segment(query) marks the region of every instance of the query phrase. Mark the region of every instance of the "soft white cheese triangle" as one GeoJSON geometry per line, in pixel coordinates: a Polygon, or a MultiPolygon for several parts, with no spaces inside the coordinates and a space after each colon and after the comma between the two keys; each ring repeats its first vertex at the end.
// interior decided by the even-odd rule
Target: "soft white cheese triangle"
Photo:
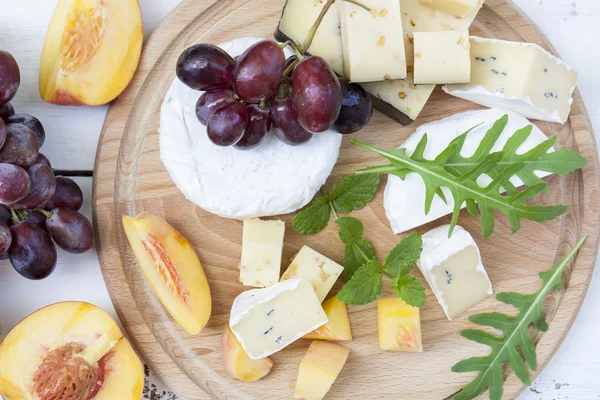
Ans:
{"type": "MultiPolygon", "coordinates": [[[[227,218],[242,219],[291,213],[306,205],[325,182],[337,160],[342,136],[330,130],[314,136],[309,142],[296,146],[290,146],[280,141],[272,134],[259,146],[245,152],[232,147],[221,147],[213,144],[207,137],[206,128],[198,120],[195,114],[195,105],[202,92],[190,89],[176,78],[165,96],[161,110],[159,135],[160,157],[172,180],[185,197],[206,211],[227,218]]],[[[246,48],[262,39],[254,38],[241,38],[219,45],[233,57],[242,53],[246,48]]]]}
{"type": "MultiPolygon", "coordinates": [[[[476,125],[481,124],[469,133],[466,140],[461,154],[466,157],[473,154],[487,132],[497,120],[507,113],[508,123],[491,151],[500,151],[508,140],[518,130],[532,123],[525,118],[515,112],[499,109],[490,109],[466,112],[420,126],[399,148],[407,148],[407,154],[412,154],[423,135],[427,133],[429,140],[423,156],[428,159],[433,159],[443,151],[451,141],[476,125]]],[[[421,177],[416,173],[410,172],[403,180],[396,176],[390,175],[384,193],[384,208],[391,227],[394,233],[401,233],[435,220],[452,212],[454,204],[452,195],[446,187],[442,188],[447,200],[447,205],[438,196],[434,197],[430,212],[425,215],[425,185],[421,177]]],[[[522,154],[547,139],[546,135],[533,124],[533,129],[529,137],[517,150],[517,154],[522,154]]],[[[477,182],[482,186],[486,186],[491,180],[486,176],[481,176],[477,182]]],[[[511,178],[511,182],[518,187],[524,183],[516,176],[511,178]]],[[[548,172],[536,171],[537,176],[542,177],[550,175],[548,172]]]]}
{"type": "Polygon", "coordinates": [[[423,234],[423,249],[417,265],[427,281],[448,319],[452,320],[493,294],[492,285],[484,268],[477,244],[466,230],[460,226],[455,226],[452,235],[448,237],[450,225],[443,225],[423,234]]]}

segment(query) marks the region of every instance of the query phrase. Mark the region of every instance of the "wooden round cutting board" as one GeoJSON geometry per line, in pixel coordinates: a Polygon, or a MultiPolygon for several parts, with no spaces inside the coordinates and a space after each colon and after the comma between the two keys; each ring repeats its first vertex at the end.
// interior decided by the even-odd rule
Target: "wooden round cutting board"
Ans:
{"type": "MultiPolygon", "coordinates": [[[[233,300],[244,288],[238,283],[242,230],[242,222],[213,216],[186,200],[174,185],[160,159],[158,147],[159,112],[163,97],[174,78],[175,62],[183,49],[197,42],[219,43],[243,36],[272,38],[284,0],[187,0],[171,13],[146,44],[140,65],[131,85],[110,108],[99,144],[95,170],[93,211],[101,266],[112,301],[129,337],[145,361],[177,393],[184,399],[291,399],[299,364],[310,341],[301,340],[273,356],[274,368],[265,379],[249,384],[236,381],[224,371],[219,340],[233,300]],[[201,259],[211,287],[213,306],[211,321],[198,336],[188,335],[173,321],[149,288],[129,247],[121,225],[121,214],[134,215],[145,212],[161,215],[191,241],[201,259]]],[[[506,218],[499,215],[493,237],[483,241],[479,223],[463,211],[459,223],[474,235],[496,293],[507,291],[534,293],[541,283],[537,274],[564,257],[581,235],[588,235],[587,241],[568,270],[569,287],[565,292],[551,294],[544,305],[550,330],[537,336],[538,373],[551,358],[569,330],[584,299],[597,255],[600,220],[598,159],[595,140],[580,94],[576,92],[571,115],[566,125],[535,122],[546,134],[560,136],[556,147],[578,150],[589,162],[589,166],[566,177],[549,177],[550,192],[535,200],[545,204],[566,204],[571,208],[563,217],[543,225],[524,221],[518,234],[511,235],[506,218]]],[[[426,304],[421,310],[424,353],[399,353],[379,351],[377,340],[376,303],[361,307],[348,307],[354,340],[343,344],[351,349],[349,360],[326,398],[331,399],[443,399],[462,388],[474,375],[451,373],[450,366],[467,357],[487,354],[489,349],[460,337],[460,330],[475,326],[468,321],[468,315],[483,311],[516,312],[491,297],[453,322],[447,321],[437,301],[428,288],[426,304]]],[[[397,148],[419,125],[479,106],[447,95],[437,88],[417,122],[405,128],[375,111],[371,124],[353,137],[384,148],[397,148]]],[[[508,0],[487,0],[471,29],[472,34],[537,43],[553,51],[541,32],[508,0]]],[[[391,233],[382,205],[383,182],[376,197],[366,208],[352,214],[364,222],[366,236],[374,245],[380,259],[400,240],[391,233]]],[[[321,233],[308,237],[297,235],[291,228],[291,215],[286,215],[284,261],[306,244],[340,263],[344,251],[333,222],[321,233]]],[[[346,136],[336,166],[327,185],[360,168],[384,162],[378,156],[350,145],[346,136]]],[[[524,389],[520,381],[507,369],[504,398],[514,398],[524,389]]],[[[417,229],[421,233],[449,221],[449,216],[417,229]]],[[[385,295],[394,295],[386,280],[385,295]]]]}

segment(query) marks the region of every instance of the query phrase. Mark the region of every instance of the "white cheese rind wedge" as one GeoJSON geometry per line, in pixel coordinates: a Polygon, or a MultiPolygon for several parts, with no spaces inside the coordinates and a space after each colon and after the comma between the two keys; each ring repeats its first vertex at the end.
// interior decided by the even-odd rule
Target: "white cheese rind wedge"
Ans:
{"type": "Polygon", "coordinates": [[[452,320],[493,294],[492,285],[484,268],[477,244],[467,230],[456,225],[450,238],[448,236],[450,225],[443,225],[423,234],[423,250],[417,264],[441,306],[448,319],[452,320]]]}
{"type": "Polygon", "coordinates": [[[414,32],[414,80],[415,84],[437,84],[466,83],[470,82],[471,68],[470,45],[468,30],[458,31],[420,32],[414,32]]]}
{"type": "Polygon", "coordinates": [[[401,79],[405,79],[407,73],[401,16],[400,2],[396,0],[362,0],[363,4],[370,8],[370,12],[355,4],[342,0],[338,6],[340,15],[342,45],[344,64],[344,76],[353,82],[369,82],[401,79]]]}
{"type": "MultiPolygon", "coordinates": [[[[519,129],[532,124],[526,118],[514,112],[498,109],[471,111],[454,115],[448,118],[422,125],[399,148],[407,148],[407,154],[411,155],[423,136],[426,132],[429,139],[424,155],[428,159],[433,159],[445,149],[451,141],[476,125],[482,124],[470,132],[464,144],[462,155],[469,156],[473,154],[484,136],[494,123],[505,114],[509,116],[507,125],[491,151],[499,151],[513,134],[519,129]]],[[[453,197],[447,188],[442,188],[447,200],[447,205],[438,196],[434,197],[429,214],[425,214],[424,208],[425,200],[425,185],[421,177],[416,173],[411,172],[402,180],[396,176],[390,175],[384,192],[384,208],[393,233],[401,233],[435,220],[452,212],[454,204],[453,197]]],[[[527,139],[517,150],[517,154],[522,154],[547,139],[546,135],[533,124],[533,130],[527,139]]],[[[484,187],[491,181],[485,176],[478,178],[478,183],[484,187]]],[[[511,182],[518,187],[524,183],[517,177],[512,177],[511,182]]],[[[542,177],[551,175],[547,172],[535,171],[537,176],[542,177]]]]}
{"type": "Polygon", "coordinates": [[[450,94],[489,107],[499,107],[515,111],[528,118],[561,123],[566,123],[573,101],[572,96],[576,86],[578,75],[574,69],[536,44],[505,41],[472,36],[471,41],[471,82],[467,84],[445,86],[444,90],[450,94]]]}
{"type": "MultiPolygon", "coordinates": [[[[326,2],[321,0],[287,0],[282,12],[278,27],[275,33],[275,37],[278,41],[283,42],[291,40],[299,44],[303,43],[326,2]]],[[[342,46],[340,31],[340,21],[338,9],[338,5],[341,1],[336,1],[327,12],[316,33],[311,45],[308,50],[309,54],[321,57],[325,59],[335,72],[341,75],[344,73],[343,67],[342,46]]]]}
{"type": "Polygon", "coordinates": [[[313,288],[307,279],[298,278],[284,281],[264,289],[255,289],[243,292],[234,301],[231,311],[229,323],[232,331],[250,358],[254,360],[261,359],[279,351],[296,340],[327,323],[328,319],[313,288]]]}
{"type": "Polygon", "coordinates": [[[458,18],[463,18],[473,11],[478,4],[478,0],[420,0],[420,3],[424,5],[443,12],[444,13],[452,15],[458,18]]]}
{"type": "Polygon", "coordinates": [[[267,287],[275,284],[279,281],[285,228],[285,222],[278,220],[271,220],[249,219],[244,221],[243,227],[242,250],[240,266],[240,281],[244,286],[259,287],[267,287]]]}

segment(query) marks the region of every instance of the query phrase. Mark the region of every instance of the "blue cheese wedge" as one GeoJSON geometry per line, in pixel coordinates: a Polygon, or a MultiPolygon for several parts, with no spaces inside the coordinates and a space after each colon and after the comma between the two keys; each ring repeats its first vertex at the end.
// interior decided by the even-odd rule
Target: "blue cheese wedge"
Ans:
{"type": "Polygon", "coordinates": [[[370,8],[370,12],[355,4],[344,1],[340,2],[339,7],[344,69],[344,76],[353,82],[368,82],[388,80],[405,79],[407,72],[406,58],[404,46],[400,4],[399,0],[361,0],[363,4],[370,8]]]}
{"type": "Polygon", "coordinates": [[[536,44],[505,41],[471,36],[471,83],[461,85],[449,85],[443,88],[449,94],[489,107],[501,107],[515,111],[529,118],[553,122],[566,123],[573,100],[572,96],[576,86],[578,75],[574,69],[536,44]]]}
{"type": "Polygon", "coordinates": [[[284,221],[274,220],[246,219],[243,225],[242,251],[240,267],[240,281],[244,286],[259,287],[267,287],[276,284],[279,280],[281,264],[285,226],[284,221]]]}
{"type": "Polygon", "coordinates": [[[255,360],[261,359],[279,351],[308,333],[328,323],[328,319],[314,290],[308,279],[297,278],[284,281],[265,289],[256,289],[243,292],[234,301],[232,306],[229,324],[232,331],[250,358],[255,360]]]}
{"type": "Polygon", "coordinates": [[[476,8],[478,4],[478,0],[419,0],[421,4],[432,8],[440,11],[444,13],[452,15],[458,18],[463,18],[470,14],[476,8]]]}
{"type": "Polygon", "coordinates": [[[448,319],[452,320],[469,309],[481,302],[493,294],[492,285],[484,268],[477,244],[466,230],[459,226],[455,227],[450,238],[448,237],[449,225],[443,225],[423,234],[423,250],[417,265],[427,281],[448,319]]]}
{"type": "Polygon", "coordinates": [[[415,84],[447,84],[466,83],[470,82],[471,68],[470,45],[468,30],[458,31],[418,32],[414,32],[414,80],[415,84]]]}
{"type": "MultiPolygon", "coordinates": [[[[457,114],[447,118],[422,125],[402,144],[401,148],[406,148],[409,155],[413,153],[422,136],[427,133],[428,137],[435,139],[428,141],[424,154],[426,159],[434,159],[448,146],[451,141],[468,130],[476,126],[468,135],[465,141],[462,153],[466,156],[473,154],[486,133],[496,121],[506,114],[508,115],[508,123],[491,151],[498,151],[502,149],[510,137],[518,130],[532,124],[527,119],[516,113],[500,109],[491,109],[473,111],[457,114]]],[[[412,229],[435,220],[452,212],[454,205],[453,197],[447,188],[442,188],[448,204],[435,195],[429,214],[425,214],[424,208],[426,191],[425,185],[421,177],[416,173],[410,172],[403,181],[398,176],[390,175],[384,192],[384,208],[391,227],[394,233],[401,233],[412,229]]],[[[533,124],[532,132],[525,142],[517,150],[518,155],[526,152],[547,139],[546,135],[533,124]]],[[[482,187],[490,183],[489,177],[483,175],[477,181],[482,187]]],[[[517,187],[523,185],[522,181],[514,175],[510,181],[517,187]]],[[[540,177],[548,176],[549,172],[535,171],[536,175],[540,177]]]]}
{"type": "Polygon", "coordinates": [[[343,271],[343,267],[330,259],[324,256],[307,246],[303,246],[299,253],[295,256],[290,265],[283,275],[281,281],[297,278],[305,278],[309,280],[315,291],[320,302],[323,302],[340,275],[343,271]]]}

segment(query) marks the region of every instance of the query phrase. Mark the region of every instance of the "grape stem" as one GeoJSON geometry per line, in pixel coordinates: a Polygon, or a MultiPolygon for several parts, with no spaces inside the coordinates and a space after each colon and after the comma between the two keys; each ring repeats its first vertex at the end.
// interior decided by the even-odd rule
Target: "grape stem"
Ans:
{"type": "Polygon", "coordinates": [[[15,209],[11,208],[10,209],[12,217],[13,223],[15,225],[19,224],[21,221],[21,220],[18,215],[15,209]]]}
{"type": "Polygon", "coordinates": [[[51,218],[53,215],[53,213],[49,211],[42,209],[37,209],[37,211],[42,212],[40,213],[44,214],[47,219],[51,218]]]}
{"type": "Polygon", "coordinates": [[[290,42],[292,41],[288,40],[283,43],[279,44],[279,46],[283,49],[284,49],[289,45],[292,43],[290,42]]]}
{"type": "Polygon", "coordinates": [[[295,60],[289,65],[283,73],[282,77],[287,77],[293,70],[296,65],[298,64],[299,60],[295,60]]]}

